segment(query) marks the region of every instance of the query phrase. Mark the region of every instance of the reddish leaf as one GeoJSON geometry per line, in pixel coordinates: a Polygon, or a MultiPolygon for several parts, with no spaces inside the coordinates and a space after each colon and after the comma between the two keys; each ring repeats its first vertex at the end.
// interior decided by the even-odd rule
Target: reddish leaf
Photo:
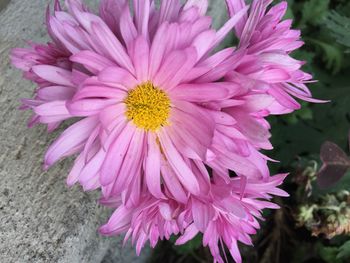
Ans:
{"type": "Polygon", "coordinates": [[[328,188],[332,186],[338,182],[346,173],[350,168],[350,160],[344,151],[340,147],[335,144],[331,142],[326,142],[322,145],[321,150],[320,157],[323,163],[323,164],[317,175],[317,180],[319,187],[323,189],[328,188]]]}

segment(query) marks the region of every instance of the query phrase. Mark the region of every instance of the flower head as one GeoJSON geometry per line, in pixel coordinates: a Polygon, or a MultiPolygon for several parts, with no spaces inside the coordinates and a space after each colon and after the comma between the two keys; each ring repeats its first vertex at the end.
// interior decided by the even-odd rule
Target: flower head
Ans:
{"type": "MultiPolygon", "coordinates": [[[[11,52],[11,60],[13,65],[23,71],[24,78],[34,82],[38,85],[33,99],[22,99],[22,104],[21,109],[32,109],[34,113],[28,124],[29,128],[38,123],[43,123],[48,125],[48,130],[52,131],[57,128],[62,121],[72,117],[65,106],[66,101],[72,98],[77,89],[77,84],[85,77],[83,73],[76,69],[75,63],[69,60],[71,53],[65,47],[55,36],[52,32],[49,22],[49,11],[47,15],[46,23],[48,31],[52,41],[46,44],[40,44],[28,42],[29,47],[25,48],[14,48],[11,52]],[[46,109],[54,109],[48,115],[46,109]]],[[[61,11],[61,7],[56,0],[55,9],[56,12],[61,11]]]]}
{"type": "Polygon", "coordinates": [[[266,208],[277,209],[278,206],[268,201],[259,200],[263,198],[269,200],[271,195],[288,196],[284,191],[277,188],[283,181],[286,175],[277,175],[269,178],[264,184],[258,180],[245,180],[244,192],[241,191],[242,185],[242,178],[231,179],[229,185],[219,177],[215,177],[208,194],[200,198],[192,196],[186,204],[182,204],[169,200],[158,199],[145,192],[137,206],[129,207],[116,197],[101,202],[117,208],[107,223],[99,229],[101,233],[110,236],[126,233],[124,242],[132,236],[132,243],[136,243],[138,254],[148,240],[153,248],[159,240],[169,239],[171,235],[182,233],[175,244],[180,245],[192,239],[199,233],[203,233],[203,245],[209,247],[215,262],[224,262],[220,254],[220,245],[225,244],[229,249],[232,256],[236,262],[241,262],[241,258],[236,241],[249,245],[253,243],[249,235],[254,234],[259,227],[257,219],[261,219],[261,211],[266,208]]]}
{"type": "Polygon", "coordinates": [[[162,0],[159,9],[152,0],[134,0],[131,8],[128,0],[101,0],[98,16],[79,0],[67,0],[64,10],[56,0],[53,13],[47,12],[47,26],[52,42],[46,45],[34,44],[25,49],[13,49],[12,56],[13,64],[23,70],[26,77],[38,85],[34,100],[24,100],[25,108],[34,109],[33,122],[47,123],[52,131],[61,121],[72,118],[80,118],[66,129],[49,148],[45,156],[45,169],[64,157],[78,154],[67,181],[70,186],[78,182],[87,190],[101,189],[103,204],[111,204],[117,209],[107,224],[100,229],[103,234],[112,235],[124,233],[134,241],[139,252],[148,239],[154,247],[159,239],[168,238],[173,234],[182,234],[178,243],[183,243],[199,232],[204,234],[204,245],[208,245],[216,261],[221,262],[218,243],[226,244],[235,260],[240,261],[237,240],[251,245],[250,236],[260,227],[257,220],[263,208],[277,208],[268,201],[272,195],[286,195],[279,187],[285,175],[270,177],[267,162],[269,158],[260,153],[260,149],[271,149],[269,125],[265,118],[270,114],[285,113],[297,108],[291,95],[313,101],[304,83],[312,78],[300,70],[302,63],[289,57],[289,52],[299,46],[299,34],[289,29],[290,24],[281,22],[284,4],[265,12],[270,1],[253,1],[249,15],[244,1],[227,1],[231,17],[217,32],[211,28],[211,18],[205,15],[208,5],[206,0],[190,0],[183,4],[178,0],[162,0]],[[234,28],[240,40],[239,48],[227,48],[216,52],[215,48],[234,28]]]}
{"type": "MultiPolygon", "coordinates": [[[[283,114],[288,113],[300,108],[300,104],[294,99],[294,97],[311,102],[326,102],[319,100],[313,99],[311,93],[305,84],[312,82],[312,76],[301,69],[305,62],[297,60],[291,57],[291,52],[301,47],[303,43],[300,39],[300,31],[291,29],[292,19],[282,20],[287,10],[287,2],[284,1],[268,9],[273,0],[254,0],[251,5],[249,14],[244,16],[235,26],[235,30],[236,34],[239,39],[239,47],[247,51],[247,55],[242,59],[240,64],[235,70],[231,77],[236,78],[248,85],[254,85],[257,92],[270,95],[274,100],[266,109],[272,114],[283,114]]],[[[234,15],[238,11],[247,6],[244,0],[226,0],[230,15],[234,15]]]]}
{"type": "MultiPolygon", "coordinates": [[[[205,1],[189,2],[182,7],[177,1],[163,1],[158,11],[150,1],[135,1],[135,20],[131,20],[131,10],[126,2],[120,12],[120,26],[119,31],[112,30],[104,18],[107,14],[105,5],[109,5],[114,1],[101,1],[101,17],[93,14],[79,1],[66,1],[69,13],[57,12],[49,18],[49,24],[55,37],[72,53],[70,60],[80,66],[88,76],[81,84],[71,100],[65,104],[70,114],[84,118],[65,131],[62,135],[48,150],[45,161],[47,167],[62,157],[74,152],[81,152],[68,179],[69,185],[79,180],[86,190],[101,186],[105,197],[120,194],[130,188],[140,191],[143,183],[154,196],[163,199],[167,189],[178,202],[186,202],[188,193],[196,195],[200,194],[200,177],[209,177],[205,169],[192,170],[194,165],[203,167],[207,162],[207,152],[213,143],[216,121],[222,114],[220,105],[215,108],[207,106],[230,98],[239,92],[241,86],[221,80],[223,75],[232,70],[232,65],[225,63],[228,58],[240,56],[232,49],[227,49],[223,58],[222,53],[209,55],[245,12],[245,9],[232,18],[217,33],[210,28],[211,19],[203,15],[206,6],[205,1]],[[212,72],[214,67],[221,67],[220,75],[212,72]],[[69,33],[74,29],[75,35],[69,33]]],[[[258,169],[253,167],[249,174],[259,173],[258,169]]],[[[247,161],[240,157],[242,167],[247,161]]],[[[47,75],[51,75],[51,68],[47,68],[47,75]]],[[[244,169],[238,169],[239,174],[244,169]]]]}

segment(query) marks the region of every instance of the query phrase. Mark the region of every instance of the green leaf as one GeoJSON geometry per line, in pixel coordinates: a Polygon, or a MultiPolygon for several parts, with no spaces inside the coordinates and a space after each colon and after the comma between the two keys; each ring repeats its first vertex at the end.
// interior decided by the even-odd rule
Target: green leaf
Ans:
{"type": "Polygon", "coordinates": [[[317,25],[321,23],[322,19],[327,13],[330,1],[331,0],[321,0],[323,1],[317,0],[310,0],[306,2],[305,3],[302,10],[302,14],[301,25],[305,25],[305,24],[309,23],[313,25],[317,25]]]}
{"type": "Polygon", "coordinates": [[[335,11],[331,11],[328,15],[325,21],[325,23],[327,27],[331,32],[333,36],[337,41],[339,43],[347,47],[350,47],[350,18],[345,16],[340,15],[340,14],[335,11]]]}
{"type": "Polygon", "coordinates": [[[283,20],[288,19],[293,19],[293,21],[295,17],[293,11],[294,0],[287,0],[288,4],[288,8],[284,17],[283,20]]]}
{"type": "Polygon", "coordinates": [[[342,261],[341,260],[337,258],[337,256],[339,249],[336,247],[325,246],[320,243],[318,243],[317,247],[317,251],[321,259],[328,263],[342,263],[342,261]]]}
{"type": "Polygon", "coordinates": [[[350,259],[350,240],[346,242],[341,246],[339,248],[339,253],[337,255],[337,259],[344,259],[342,260],[350,259]]]}
{"type": "Polygon", "coordinates": [[[325,65],[327,69],[333,69],[333,73],[335,73],[339,72],[342,67],[343,59],[343,51],[339,48],[336,45],[325,42],[318,39],[307,38],[307,40],[315,45],[320,48],[323,52],[323,59],[326,63],[326,65],[325,65]]]}

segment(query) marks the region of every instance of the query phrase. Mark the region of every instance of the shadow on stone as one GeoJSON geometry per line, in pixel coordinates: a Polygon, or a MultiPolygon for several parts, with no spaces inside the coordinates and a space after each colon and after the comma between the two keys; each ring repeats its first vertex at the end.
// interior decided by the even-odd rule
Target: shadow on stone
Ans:
{"type": "Polygon", "coordinates": [[[6,5],[7,6],[10,1],[11,0],[0,0],[0,13],[4,8],[5,10],[6,5]]]}

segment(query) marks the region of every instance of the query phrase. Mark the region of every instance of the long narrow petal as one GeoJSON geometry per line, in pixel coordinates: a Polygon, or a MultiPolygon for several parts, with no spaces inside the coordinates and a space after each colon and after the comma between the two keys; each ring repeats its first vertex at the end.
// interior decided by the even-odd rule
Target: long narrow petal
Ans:
{"type": "Polygon", "coordinates": [[[136,128],[134,132],[133,136],[130,141],[130,144],[124,158],[119,174],[116,178],[115,185],[113,189],[113,194],[119,194],[129,187],[130,183],[135,180],[137,180],[136,176],[137,177],[142,176],[138,173],[138,169],[141,165],[141,161],[144,157],[144,131],[136,128]]]}
{"type": "Polygon", "coordinates": [[[140,35],[141,34],[146,39],[148,39],[148,26],[150,14],[150,0],[133,0],[134,6],[135,20],[137,29],[140,35]]]}
{"type": "Polygon", "coordinates": [[[103,186],[106,186],[115,181],[119,171],[122,164],[131,140],[135,131],[135,128],[129,124],[128,124],[122,132],[116,139],[108,151],[107,155],[102,166],[101,172],[101,176],[100,181],[103,186]]]}
{"type": "Polygon", "coordinates": [[[135,41],[134,45],[133,60],[134,65],[137,79],[142,82],[147,81],[148,77],[149,57],[149,51],[150,53],[149,46],[147,41],[144,36],[139,36],[135,41]]]}
{"type": "Polygon", "coordinates": [[[137,84],[138,83],[134,76],[132,75],[126,70],[122,68],[118,67],[109,67],[105,69],[98,75],[98,79],[103,82],[108,83],[109,86],[125,89],[130,89],[134,88],[137,84]]]}
{"type": "Polygon", "coordinates": [[[188,199],[186,192],[180,182],[177,176],[174,171],[170,166],[170,165],[167,161],[163,159],[161,162],[161,171],[163,180],[166,187],[174,198],[177,201],[181,203],[186,204],[188,199]]]}
{"type": "Polygon", "coordinates": [[[115,63],[111,62],[108,58],[102,56],[92,51],[86,50],[79,52],[70,57],[71,61],[79,63],[86,67],[88,70],[95,74],[97,74],[105,68],[108,67],[115,66],[115,63]]]}
{"type": "Polygon", "coordinates": [[[230,93],[226,86],[219,83],[203,83],[199,84],[183,84],[178,86],[174,89],[170,93],[172,97],[173,97],[177,100],[184,100],[196,102],[200,103],[201,102],[206,102],[225,99],[229,97],[230,93]]]}
{"type": "Polygon", "coordinates": [[[91,118],[86,118],[74,124],[64,131],[60,137],[50,146],[45,155],[45,166],[51,166],[62,157],[66,155],[70,150],[79,145],[83,142],[87,140],[91,133],[95,128],[97,124],[97,117],[89,117],[91,118]]]}
{"type": "Polygon", "coordinates": [[[67,107],[70,113],[75,116],[85,117],[86,116],[91,116],[97,114],[102,110],[107,107],[114,104],[118,103],[120,100],[116,99],[83,99],[79,100],[71,101],[67,103],[67,107]]]}
{"type": "Polygon", "coordinates": [[[95,36],[99,41],[99,44],[104,46],[105,49],[114,60],[120,65],[126,69],[132,74],[134,74],[134,69],[131,61],[124,48],[119,41],[108,28],[104,25],[100,23],[93,23],[92,26],[93,32],[95,36]]]}
{"type": "Polygon", "coordinates": [[[147,153],[144,163],[145,175],[146,182],[148,189],[152,194],[153,195],[158,198],[164,198],[161,188],[160,164],[160,152],[159,145],[157,145],[155,136],[152,132],[148,134],[147,142],[148,146],[147,153]]]}
{"type": "Polygon", "coordinates": [[[164,128],[158,135],[165,155],[172,168],[176,174],[178,178],[185,188],[190,192],[195,195],[199,195],[199,185],[197,179],[174,146],[164,128]]]}
{"type": "Polygon", "coordinates": [[[59,67],[47,65],[38,65],[32,67],[33,72],[43,79],[56,84],[66,86],[73,86],[72,82],[71,81],[71,72],[67,70],[65,70],[59,67]]]}
{"type": "Polygon", "coordinates": [[[123,10],[122,14],[120,18],[120,26],[119,24],[121,34],[124,41],[127,47],[129,47],[133,40],[134,41],[136,39],[137,35],[137,30],[134,23],[130,13],[130,10],[128,6],[125,6],[123,10]]]}
{"type": "Polygon", "coordinates": [[[194,223],[187,227],[183,235],[178,238],[176,242],[176,245],[182,245],[186,243],[192,239],[197,235],[199,231],[196,227],[194,223]]]}
{"type": "MultiPolygon", "coordinates": [[[[234,16],[237,13],[241,10],[245,8],[246,6],[245,0],[225,0],[228,8],[230,17],[234,16]]],[[[246,13],[241,20],[236,24],[235,29],[238,37],[241,37],[242,32],[244,28],[248,16],[246,13]]]]}

